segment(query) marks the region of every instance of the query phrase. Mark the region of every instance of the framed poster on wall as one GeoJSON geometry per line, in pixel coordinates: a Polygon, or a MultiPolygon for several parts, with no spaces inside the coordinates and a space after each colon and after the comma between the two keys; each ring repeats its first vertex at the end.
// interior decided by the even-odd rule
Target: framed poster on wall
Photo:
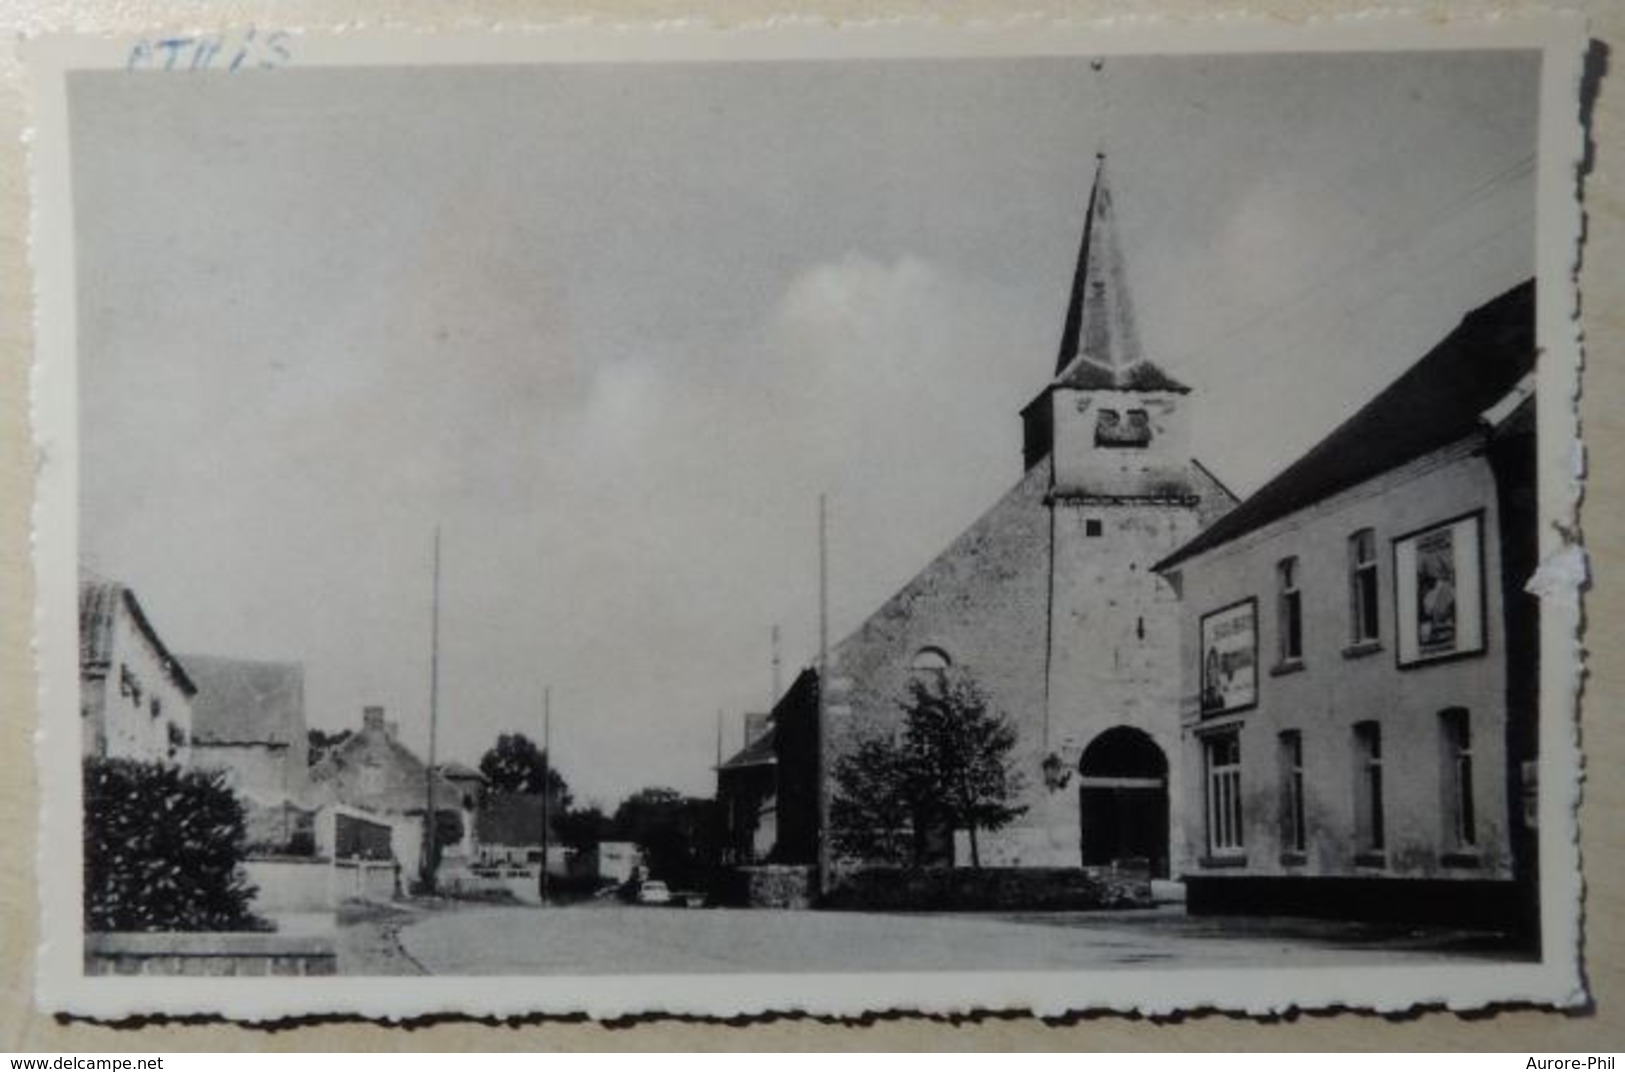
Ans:
{"type": "Polygon", "coordinates": [[[1257,700],[1257,601],[1253,597],[1202,615],[1200,626],[1202,667],[1201,672],[1201,714],[1206,717],[1242,710],[1254,706],[1257,700]]]}
{"type": "Polygon", "coordinates": [[[1401,668],[1485,651],[1484,566],[1482,540],[1482,513],[1452,519],[1393,540],[1396,605],[1397,660],[1401,668]]]}

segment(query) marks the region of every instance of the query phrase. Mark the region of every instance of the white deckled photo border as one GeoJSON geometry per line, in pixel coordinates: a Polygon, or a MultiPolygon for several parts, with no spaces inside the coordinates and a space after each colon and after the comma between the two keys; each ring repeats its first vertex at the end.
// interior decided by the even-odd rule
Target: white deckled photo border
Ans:
{"type": "Polygon", "coordinates": [[[1549,16],[1438,24],[1419,19],[1377,16],[1295,25],[1237,22],[1192,23],[916,22],[834,26],[791,21],[726,30],[679,22],[650,26],[565,25],[448,33],[356,28],[340,33],[286,31],[290,64],[324,67],[751,61],[932,57],[1117,56],[1404,50],[1535,49],[1542,55],[1537,163],[1537,299],[1541,643],[1539,797],[1542,957],[1538,962],[1336,969],[1160,970],[398,978],[210,978],[84,975],[77,606],[79,519],[75,229],[66,83],[71,72],[125,67],[133,38],[48,36],[25,43],[32,98],[30,149],[37,348],[31,412],[40,463],[33,519],[37,604],[40,932],[36,994],[41,1009],[87,1017],[212,1014],[246,1022],[331,1014],[393,1020],[440,1014],[492,1017],[542,1015],[736,1017],[788,1012],[851,1017],[895,1011],[941,1014],[1013,1010],[1048,1016],[1093,1009],[1160,1017],[1202,1008],[1259,1016],[1337,1007],[1390,1013],[1430,1005],[1465,1011],[1513,1003],[1572,1008],[1587,1001],[1581,962],[1582,881],[1577,821],[1582,769],[1576,714],[1583,669],[1580,598],[1585,581],[1584,555],[1574,540],[1584,458],[1577,413],[1581,364],[1576,276],[1582,217],[1577,191],[1584,141],[1579,105],[1587,28],[1576,18],[1549,16]]]}

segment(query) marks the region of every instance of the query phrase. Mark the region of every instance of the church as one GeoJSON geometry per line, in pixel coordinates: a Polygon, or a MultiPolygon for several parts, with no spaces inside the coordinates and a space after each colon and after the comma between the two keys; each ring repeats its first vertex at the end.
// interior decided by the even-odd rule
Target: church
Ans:
{"type": "MultiPolygon", "coordinates": [[[[774,810],[778,840],[770,858],[785,863],[813,863],[819,839],[816,780],[862,739],[900,727],[910,678],[954,668],[971,677],[1017,732],[1011,763],[1020,780],[1023,814],[1003,830],[980,834],[980,861],[994,867],[1070,867],[1131,863],[1161,877],[1180,874],[1185,863],[1170,801],[1179,799],[1180,610],[1176,591],[1151,568],[1233,507],[1236,498],[1188,452],[1191,390],[1142,353],[1118,237],[1111,191],[1103,159],[1097,166],[1053,374],[1021,412],[1024,471],[1005,495],[848,636],[831,645],[825,673],[791,690],[741,756],[774,769],[777,785],[752,797],[774,810]],[[822,763],[816,755],[819,707],[825,716],[822,763]]],[[[953,863],[969,862],[962,832],[952,847],[953,863]]]]}

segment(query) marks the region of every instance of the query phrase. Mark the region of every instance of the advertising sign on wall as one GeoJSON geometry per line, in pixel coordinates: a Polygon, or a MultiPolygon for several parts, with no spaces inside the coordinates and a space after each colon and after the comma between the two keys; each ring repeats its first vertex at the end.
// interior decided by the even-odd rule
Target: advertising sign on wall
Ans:
{"type": "Polygon", "coordinates": [[[1203,615],[1200,627],[1202,660],[1201,683],[1201,712],[1205,717],[1251,707],[1257,703],[1257,606],[1255,599],[1248,599],[1203,615]]]}
{"type": "Polygon", "coordinates": [[[1403,667],[1485,650],[1481,515],[1475,514],[1428,528],[1394,540],[1398,661],[1403,667]]]}

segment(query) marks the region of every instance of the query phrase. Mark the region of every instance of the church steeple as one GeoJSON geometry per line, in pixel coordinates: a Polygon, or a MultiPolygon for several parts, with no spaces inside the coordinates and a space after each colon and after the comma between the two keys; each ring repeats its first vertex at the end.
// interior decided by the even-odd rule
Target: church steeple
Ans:
{"type": "Polygon", "coordinates": [[[1122,256],[1104,155],[1099,153],[1057,361],[1055,385],[1090,390],[1162,390],[1182,393],[1189,390],[1143,358],[1122,256]]]}
{"type": "MultiPolygon", "coordinates": [[[[1104,154],[1098,155],[1053,379],[1023,411],[1023,458],[1028,469],[1050,455],[1060,437],[1088,442],[1116,454],[1115,448],[1133,448],[1149,458],[1182,441],[1183,435],[1164,436],[1184,424],[1173,399],[1190,391],[1143,355],[1117,232],[1117,222],[1104,154]],[[1090,426],[1083,437],[1069,431],[1084,422],[1090,426]]],[[[1118,474],[1127,472],[1120,457],[1098,462],[1118,474]]],[[[1066,467],[1077,475],[1076,457],[1066,467]]]]}

